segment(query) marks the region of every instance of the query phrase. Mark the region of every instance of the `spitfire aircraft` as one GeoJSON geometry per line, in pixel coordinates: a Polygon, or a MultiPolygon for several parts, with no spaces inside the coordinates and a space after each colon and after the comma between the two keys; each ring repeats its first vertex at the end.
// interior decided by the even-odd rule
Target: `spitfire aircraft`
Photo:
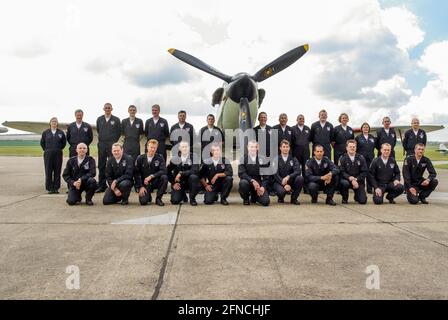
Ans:
{"type": "Polygon", "coordinates": [[[223,129],[240,129],[244,131],[254,126],[258,110],[265,96],[265,91],[262,89],[258,89],[258,84],[287,68],[303,56],[309,50],[309,46],[306,44],[291,50],[265,66],[253,75],[244,72],[238,73],[232,76],[227,75],[217,70],[204,62],[189,54],[173,48],[167,51],[180,60],[196,68],[212,75],[224,81],[224,85],[213,93],[212,106],[219,105],[217,121],[217,126],[223,129]]]}
{"type": "Polygon", "coordinates": [[[448,148],[444,145],[446,144],[440,144],[439,149],[435,151],[439,152],[445,156],[448,154],[448,148]]]}

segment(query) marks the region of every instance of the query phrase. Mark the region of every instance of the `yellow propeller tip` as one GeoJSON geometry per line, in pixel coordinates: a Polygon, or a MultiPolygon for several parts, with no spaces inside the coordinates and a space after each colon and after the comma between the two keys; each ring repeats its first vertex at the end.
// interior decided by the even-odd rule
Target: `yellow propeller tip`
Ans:
{"type": "Polygon", "coordinates": [[[168,49],[168,51],[171,55],[172,54],[174,53],[176,49],[172,48],[168,49]]]}
{"type": "Polygon", "coordinates": [[[306,44],[304,46],[305,51],[308,51],[309,50],[309,46],[310,45],[306,44]]]}

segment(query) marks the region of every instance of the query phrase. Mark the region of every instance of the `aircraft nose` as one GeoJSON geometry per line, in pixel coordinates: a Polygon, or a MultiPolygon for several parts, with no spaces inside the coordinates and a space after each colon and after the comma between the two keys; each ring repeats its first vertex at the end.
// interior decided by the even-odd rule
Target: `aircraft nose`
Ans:
{"type": "Polygon", "coordinates": [[[228,94],[230,98],[234,101],[239,103],[242,98],[247,98],[249,102],[250,101],[251,101],[255,98],[255,94],[256,90],[255,86],[249,75],[243,75],[234,81],[229,89],[229,93],[228,94]]]}

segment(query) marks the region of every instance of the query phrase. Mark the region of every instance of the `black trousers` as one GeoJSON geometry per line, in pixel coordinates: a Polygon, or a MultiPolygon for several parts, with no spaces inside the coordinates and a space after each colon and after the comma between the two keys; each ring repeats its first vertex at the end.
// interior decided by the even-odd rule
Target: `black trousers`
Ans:
{"type": "Polygon", "coordinates": [[[45,185],[47,191],[55,191],[59,189],[61,185],[61,172],[62,166],[63,154],[62,150],[46,150],[44,153],[45,178],[45,185]]]}
{"type": "MultiPolygon", "coordinates": [[[[375,191],[372,189],[374,189],[370,179],[368,175],[366,179],[367,191],[371,190],[375,191]]],[[[373,160],[369,158],[365,158],[368,170],[369,169],[370,169],[371,164],[373,160]]]]}
{"type": "Polygon", "coordinates": [[[373,200],[376,205],[379,205],[383,203],[385,194],[387,193],[386,199],[391,200],[396,198],[403,194],[404,190],[404,185],[400,184],[396,186],[395,187],[393,182],[386,185],[380,185],[379,187],[382,191],[382,196],[380,197],[376,195],[375,190],[373,190],[373,200]]]}
{"type": "Polygon", "coordinates": [[[106,189],[103,199],[103,204],[106,205],[114,204],[122,200],[127,201],[129,197],[132,187],[132,181],[130,180],[124,180],[117,184],[117,188],[119,189],[123,196],[117,197],[115,194],[111,189],[110,187],[106,189]]]}
{"type": "Polygon", "coordinates": [[[418,204],[420,200],[425,199],[430,196],[430,195],[436,188],[438,184],[438,180],[437,179],[433,179],[428,186],[424,186],[420,185],[418,187],[414,187],[417,191],[417,195],[415,196],[410,193],[409,189],[406,190],[407,199],[410,204],[418,204]]]}
{"type": "Polygon", "coordinates": [[[168,179],[166,175],[163,175],[159,177],[151,180],[149,184],[147,186],[143,186],[146,188],[147,192],[143,197],[139,196],[139,201],[141,205],[146,205],[153,200],[152,199],[151,193],[155,190],[153,189],[157,189],[157,191],[156,195],[157,199],[162,199],[163,195],[166,191],[168,182],[168,179]]]}
{"type": "Polygon", "coordinates": [[[94,194],[97,187],[97,183],[95,179],[90,177],[87,181],[83,181],[79,190],[77,190],[74,186],[70,186],[68,192],[67,203],[70,205],[74,205],[78,202],[81,202],[82,198],[81,197],[82,192],[86,191],[86,201],[91,200],[92,200],[94,194]]]}
{"type": "Polygon", "coordinates": [[[212,189],[212,191],[205,191],[204,198],[204,202],[206,205],[210,205],[217,201],[219,192],[221,195],[221,199],[227,199],[230,193],[233,186],[233,177],[227,176],[226,177],[217,179],[214,185],[211,185],[212,189]]]}
{"type": "Polygon", "coordinates": [[[355,190],[354,191],[354,200],[360,204],[366,204],[367,202],[367,196],[364,183],[359,183],[359,187],[358,189],[354,189],[352,183],[349,181],[343,178],[341,178],[340,183],[340,190],[342,197],[343,200],[348,200],[349,196],[349,189],[355,190]]]}
{"type": "Polygon", "coordinates": [[[252,202],[257,202],[263,206],[268,206],[270,203],[269,193],[266,189],[262,196],[258,196],[254,187],[252,183],[251,183],[246,180],[240,180],[239,187],[239,191],[240,195],[243,200],[249,200],[249,196],[250,197],[252,202]]]}
{"type": "Polygon", "coordinates": [[[334,150],[334,161],[333,161],[336,166],[338,166],[339,159],[346,153],[346,146],[345,144],[343,145],[335,145],[334,150]]]}
{"type": "Polygon", "coordinates": [[[107,187],[106,184],[106,176],[105,174],[106,164],[109,157],[112,157],[112,153],[111,149],[114,142],[104,142],[104,141],[98,143],[98,158],[99,180],[99,187],[104,189],[107,187]]]}
{"type": "MultiPolygon", "coordinates": [[[[69,157],[77,156],[77,152],[76,151],[77,145],[70,145],[69,150],[69,157]]],[[[87,148],[88,146],[87,151],[87,155],[90,155],[90,150],[88,145],[87,148]]]]}
{"type": "Polygon", "coordinates": [[[124,153],[132,157],[135,163],[136,158],[140,155],[140,143],[136,141],[125,141],[125,142],[123,146],[124,153]]]}
{"type": "MultiPolygon", "coordinates": [[[[288,185],[290,185],[292,189],[291,196],[291,200],[297,200],[303,187],[304,183],[304,178],[301,176],[297,176],[294,180],[290,179],[289,178],[288,185]]],[[[274,190],[279,199],[284,199],[287,193],[283,186],[280,183],[276,182],[274,184],[274,190]]]]}
{"type": "Polygon", "coordinates": [[[181,187],[181,189],[176,191],[173,187],[171,190],[171,200],[170,200],[172,204],[176,205],[182,202],[187,192],[189,192],[190,198],[190,200],[194,200],[201,189],[201,185],[200,180],[198,176],[194,174],[192,174],[187,178],[189,179],[182,179],[180,183],[181,187]]]}
{"type": "Polygon", "coordinates": [[[319,192],[319,191],[323,191],[327,196],[327,197],[332,198],[337,187],[339,183],[339,177],[337,176],[333,176],[333,177],[330,184],[326,185],[325,185],[324,181],[321,180],[317,182],[310,182],[307,184],[308,192],[312,199],[317,199],[319,192]]]}
{"type": "Polygon", "coordinates": [[[303,178],[305,175],[305,169],[306,161],[309,160],[310,156],[309,148],[309,144],[305,146],[299,146],[297,144],[294,148],[294,155],[297,159],[299,162],[301,166],[302,174],[303,178]]]}

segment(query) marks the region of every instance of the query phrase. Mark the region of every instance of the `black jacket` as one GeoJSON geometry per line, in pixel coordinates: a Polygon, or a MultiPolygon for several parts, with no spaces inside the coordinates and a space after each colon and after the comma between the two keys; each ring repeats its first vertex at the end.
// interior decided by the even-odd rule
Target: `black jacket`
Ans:
{"type": "Polygon", "coordinates": [[[138,188],[144,186],[144,179],[152,174],[155,179],[163,175],[167,175],[166,163],[162,155],[156,153],[152,160],[150,164],[148,161],[147,154],[143,154],[138,156],[135,162],[134,176],[135,182],[135,187],[138,188]]]}
{"type": "Polygon", "coordinates": [[[389,134],[387,134],[384,128],[382,128],[377,131],[376,142],[376,148],[379,152],[381,148],[381,146],[385,143],[391,144],[392,150],[395,148],[397,140],[397,136],[395,131],[393,128],[389,128],[389,134]]]}
{"type": "Polygon", "coordinates": [[[107,162],[105,174],[106,174],[106,179],[109,186],[111,185],[114,180],[115,180],[119,183],[125,180],[133,181],[134,167],[134,162],[131,156],[124,154],[123,155],[119,163],[117,163],[115,157],[109,157],[107,162]]]}
{"type": "Polygon", "coordinates": [[[250,157],[247,155],[245,155],[243,161],[239,163],[238,170],[238,175],[240,179],[248,181],[250,183],[253,178],[255,180],[266,189],[268,186],[272,175],[261,175],[261,168],[269,168],[269,163],[266,158],[261,156],[257,156],[255,162],[249,162],[250,157]]]}
{"type": "Polygon", "coordinates": [[[266,143],[265,148],[265,152],[264,156],[270,155],[270,146],[271,136],[273,128],[271,126],[267,125],[265,126],[265,130],[264,132],[261,128],[259,124],[258,126],[254,127],[255,134],[256,140],[259,144],[259,150],[262,151],[261,144],[262,139],[264,139],[263,141],[266,143]],[[265,138],[262,138],[261,139],[262,135],[265,135],[265,138]]]}
{"type": "Polygon", "coordinates": [[[73,186],[74,182],[81,178],[81,181],[85,183],[90,178],[94,178],[96,175],[96,164],[94,158],[90,156],[86,155],[82,163],[78,166],[78,156],[71,157],[67,162],[66,167],[63,172],[62,176],[64,180],[68,183],[69,187],[73,186]]]}
{"type": "Polygon", "coordinates": [[[381,157],[377,157],[372,161],[369,172],[369,178],[372,184],[375,189],[381,186],[385,186],[392,182],[396,180],[400,181],[400,170],[394,158],[389,157],[388,161],[385,165],[381,157]]]}
{"type": "MultiPolygon", "coordinates": [[[[174,124],[171,128],[170,131],[170,140],[172,147],[173,147],[183,139],[180,135],[176,140],[173,139],[172,134],[175,130],[180,130],[185,131],[187,135],[188,133],[189,139],[188,143],[189,141],[190,149],[193,145],[194,129],[192,125],[190,123],[186,122],[185,123],[182,129],[180,129],[180,127],[179,123],[174,124]]],[[[183,131],[182,134],[186,134],[183,131]]]]}
{"type": "Polygon", "coordinates": [[[56,129],[54,136],[50,129],[46,129],[42,134],[41,141],[40,139],[40,144],[43,150],[46,151],[61,151],[65,148],[66,144],[66,137],[63,131],[59,129],[56,129]]]}
{"type": "Polygon", "coordinates": [[[180,156],[176,156],[171,158],[170,162],[167,168],[168,179],[172,185],[175,183],[175,178],[180,171],[181,173],[181,179],[188,182],[188,178],[193,174],[199,175],[200,166],[200,162],[196,154],[191,154],[187,160],[183,164],[180,156]]]}
{"type": "Polygon", "coordinates": [[[104,142],[109,143],[113,143],[117,142],[120,138],[121,134],[121,123],[119,118],[115,116],[111,115],[109,121],[107,121],[104,115],[97,118],[96,127],[98,134],[98,139],[99,143],[104,142]]]}
{"type": "Polygon", "coordinates": [[[415,135],[413,130],[411,129],[405,132],[402,144],[403,144],[403,147],[407,153],[407,155],[411,155],[414,154],[415,145],[419,143],[423,143],[426,147],[427,140],[427,136],[425,131],[421,129],[418,130],[417,136],[415,135]]]}
{"type": "Polygon", "coordinates": [[[142,119],[138,118],[135,118],[135,119],[132,125],[131,126],[130,118],[127,118],[122,121],[121,125],[121,129],[122,133],[124,136],[124,144],[136,144],[140,145],[140,141],[141,135],[145,134],[144,133],[144,125],[142,119]]]}
{"type": "Polygon", "coordinates": [[[367,178],[369,169],[368,168],[365,158],[361,155],[357,153],[355,156],[354,162],[352,162],[348,154],[343,155],[339,160],[339,168],[343,179],[349,180],[350,176],[356,178],[358,183],[365,183],[365,179],[367,178]]]}
{"type": "Polygon", "coordinates": [[[218,127],[214,126],[211,132],[209,131],[208,126],[206,126],[202,128],[201,127],[200,132],[199,138],[201,141],[201,152],[208,145],[213,142],[216,142],[221,143],[221,141],[223,146],[224,146],[225,138],[223,132],[218,127]]]}
{"type": "Polygon", "coordinates": [[[321,125],[319,120],[318,122],[313,123],[311,127],[310,141],[314,144],[313,145],[319,144],[325,147],[331,146],[331,143],[333,135],[333,129],[334,131],[333,125],[329,122],[327,121],[323,129],[321,125]]]}
{"type": "Polygon", "coordinates": [[[436,178],[437,174],[434,168],[430,159],[424,156],[422,158],[418,164],[415,155],[411,155],[406,158],[403,165],[403,176],[406,188],[408,189],[412,187],[416,187],[420,185],[425,179],[423,175],[426,169],[429,174],[427,179],[431,180],[436,178]]]}
{"type": "Polygon", "coordinates": [[[307,182],[317,182],[321,181],[321,177],[331,172],[333,177],[339,174],[339,170],[335,164],[327,157],[323,156],[320,166],[317,161],[314,157],[306,161],[305,178],[307,182]]]}
{"type": "Polygon", "coordinates": [[[71,146],[75,147],[80,143],[84,143],[88,146],[92,143],[93,139],[93,131],[91,125],[85,122],[82,122],[80,128],[77,127],[76,122],[72,122],[67,128],[67,132],[66,137],[67,137],[67,141],[71,146]]]}
{"type": "Polygon", "coordinates": [[[228,176],[232,177],[233,175],[233,169],[231,165],[230,161],[223,157],[217,165],[216,168],[213,162],[212,158],[210,158],[206,159],[202,165],[200,172],[200,176],[205,179],[209,182],[212,180],[215,175],[221,173],[225,173],[227,177],[228,176]]]}
{"type": "Polygon", "coordinates": [[[169,136],[169,128],[167,120],[163,118],[159,117],[159,119],[155,125],[153,118],[148,119],[145,124],[145,133],[146,137],[148,140],[153,139],[157,140],[160,144],[161,142],[164,146],[165,144],[166,138],[170,137],[169,136]]]}
{"type": "Polygon", "coordinates": [[[280,154],[277,159],[277,172],[274,176],[275,183],[276,182],[277,182],[281,184],[283,179],[287,176],[289,176],[291,180],[294,180],[296,177],[301,175],[301,167],[299,161],[294,157],[290,155],[288,157],[286,161],[286,163],[283,159],[282,155],[280,154]]]}
{"type": "Polygon", "coordinates": [[[291,152],[292,150],[292,142],[293,134],[292,129],[290,126],[286,126],[284,132],[280,124],[277,124],[271,129],[276,130],[277,130],[278,134],[278,144],[280,148],[280,145],[282,140],[286,140],[290,142],[291,146],[291,152]]]}
{"type": "Polygon", "coordinates": [[[369,133],[367,141],[363,134],[359,134],[355,139],[357,142],[357,152],[363,156],[369,164],[375,157],[375,152],[376,140],[374,136],[370,134],[369,133]]]}
{"type": "Polygon", "coordinates": [[[337,125],[339,126],[334,127],[333,131],[332,140],[333,141],[335,150],[343,154],[346,150],[346,142],[351,139],[354,139],[354,133],[352,128],[348,126],[347,127],[345,131],[342,127],[342,125],[337,125]]]}

